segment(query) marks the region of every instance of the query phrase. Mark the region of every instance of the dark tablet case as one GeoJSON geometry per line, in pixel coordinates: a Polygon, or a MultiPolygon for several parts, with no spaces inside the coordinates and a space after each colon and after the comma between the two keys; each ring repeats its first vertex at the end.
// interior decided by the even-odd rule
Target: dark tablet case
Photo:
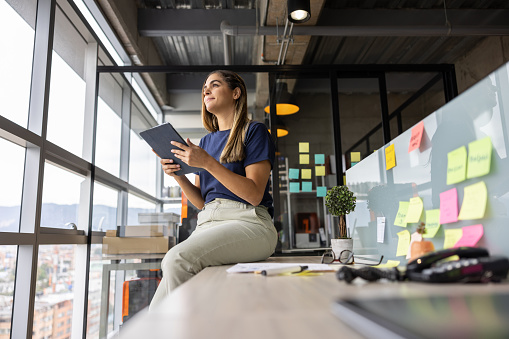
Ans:
{"type": "Polygon", "coordinates": [[[186,164],[175,156],[171,151],[173,149],[179,149],[179,148],[171,144],[171,141],[176,141],[181,143],[187,145],[185,141],[173,127],[170,123],[165,123],[141,132],[140,131],[140,136],[147,142],[161,159],[172,159],[176,163],[180,164],[181,170],[174,173],[177,175],[181,175],[198,172],[204,169],[201,168],[193,167],[186,164]]]}

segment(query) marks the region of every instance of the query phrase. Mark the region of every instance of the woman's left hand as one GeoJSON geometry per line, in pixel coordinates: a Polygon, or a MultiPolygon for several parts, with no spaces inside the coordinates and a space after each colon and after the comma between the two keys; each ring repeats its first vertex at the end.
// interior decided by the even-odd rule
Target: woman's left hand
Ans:
{"type": "Polygon", "coordinates": [[[194,167],[205,168],[208,160],[211,156],[204,150],[198,146],[192,143],[188,137],[186,141],[188,145],[183,144],[172,140],[171,144],[181,149],[172,149],[171,151],[178,158],[188,165],[194,167]]]}

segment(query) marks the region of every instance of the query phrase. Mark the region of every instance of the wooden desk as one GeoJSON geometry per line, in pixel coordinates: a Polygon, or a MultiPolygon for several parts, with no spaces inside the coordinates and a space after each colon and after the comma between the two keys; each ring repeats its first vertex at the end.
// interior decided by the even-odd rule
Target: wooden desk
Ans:
{"type": "MultiPolygon", "coordinates": [[[[345,297],[368,298],[374,296],[400,296],[465,293],[491,293],[502,290],[509,291],[509,284],[467,285],[435,285],[431,284],[387,282],[368,283],[357,279],[350,285],[337,280],[334,273],[325,273],[319,276],[273,276],[269,277],[253,274],[227,274],[226,269],[231,266],[208,267],[195,277],[177,289],[154,312],[142,311],[124,325],[120,332],[120,339],[159,338],[213,339],[248,338],[280,339],[291,338],[361,338],[363,337],[331,313],[331,303],[338,298],[345,297]]],[[[267,260],[273,262],[319,263],[320,257],[278,257],[267,260]]]]}

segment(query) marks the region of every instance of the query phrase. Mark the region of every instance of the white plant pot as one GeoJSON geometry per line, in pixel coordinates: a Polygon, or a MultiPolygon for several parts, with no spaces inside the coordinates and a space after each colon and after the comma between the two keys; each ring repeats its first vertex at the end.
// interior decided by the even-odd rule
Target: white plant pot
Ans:
{"type": "Polygon", "coordinates": [[[334,253],[336,260],[339,259],[343,262],[348,258],[349,253],[343,253],[341,257],[342,258],[339,258],[340,255],[342,251],[346,250],[353,251],[353,240],[354,239],[351,238],[347,239],[331,239],[331,244],[332,250],[334,253]]]}

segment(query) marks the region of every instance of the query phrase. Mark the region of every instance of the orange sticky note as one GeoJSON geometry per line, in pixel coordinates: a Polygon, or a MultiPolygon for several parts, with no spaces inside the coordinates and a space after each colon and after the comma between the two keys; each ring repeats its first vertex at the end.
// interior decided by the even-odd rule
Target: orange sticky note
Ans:
{"type": "Polygon", "coordinates": [[[387,170],[388,170],[396,166],[396,162],[395,153],[394,144],[392,144],[385,148],[386,169],[387,170]]]}
{"type": "Polygon", "coordinates": [[[422,137],[424,129],[424,125],[423,121],[422,121],[412,128],[411,133],[411,137],[408,150],[409,153],[415,149],[420,147],[422,137]]]}

